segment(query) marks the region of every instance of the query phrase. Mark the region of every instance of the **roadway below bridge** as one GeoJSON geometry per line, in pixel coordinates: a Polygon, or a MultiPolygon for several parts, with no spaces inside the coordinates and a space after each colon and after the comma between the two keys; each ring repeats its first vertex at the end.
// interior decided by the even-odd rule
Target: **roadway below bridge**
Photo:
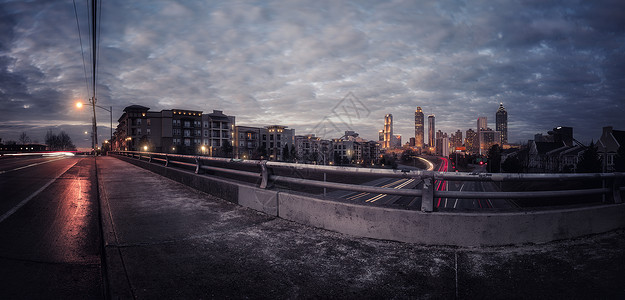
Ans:
{"type": "MultiPolygon", "coordinates": [[[[346,201],[365,204],[414,207],[418,209],[421,207],[421,197],[415,197],[361,192],[339,191],[335,191],[328,194],[328,196],[341,199],[346,201]]],[[[435,198],[434,204],[437,209],[445,211],[454,210],[477,210],[500,209],[513,209],[518,207],[514,201],[506,199],[471,199],[449,198],[435,198]]],[[[500,190],[497,184],[493,182],[471,181],[450,181],[442,180],[434,182],[434,187],[436,191],[465,191],[488,192],[495,192],[500,190]]],[[[365,185],[388,188],[401,189],[420,189],[424,186],[422,180],[415,178],[380,178],[365,183],[365,185]]],[[[432,170],[440,172],[451,172],[449,159],[440,156],[435,162],[432,158],[428,159],[432,170]]],[[[485,165],[474,165],[472,172],[481,173],[486,173],[485,165]]],[[[400,165],[398,169],[419,170],[418,168],[404,165],[400,165]]]]}
{"type": "Polygon", "coordinates": [[[30,299],[34,298],[91,299],[102,298],[102,289],[112,298],[131,299],[175,298],[179,299],[212,298],[625,298],[621,277],[625,263],[625,231],[621,230],[599,235],[538,245],[469,248],[421,245],[354,237],[294,223],[227,202],[113,157],[75,158],[26,158],[22,161],[0,159],[1,215],[5,217],[0,223],[0,299],[30,299]],[[97,190],[100,191],[102,222],[98,221],[96,210],[97,190]],[[103,239],[96,233],[102,225],[103,239]]]}

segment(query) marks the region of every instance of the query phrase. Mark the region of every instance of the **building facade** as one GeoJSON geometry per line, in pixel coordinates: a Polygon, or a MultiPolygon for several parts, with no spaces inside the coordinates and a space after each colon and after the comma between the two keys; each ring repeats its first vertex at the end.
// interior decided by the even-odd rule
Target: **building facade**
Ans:
{"type": "Polygon", "coordinates": [[[261,128],[256,127],[242,126],[235,126],[235,148],[236,158],[245,159],[263,159],[267,154],[262,152],[264,151],[261,148],[261,128]]]}
{"type": "Polygon", "coordinates": [[[424,115],[421,107],[417,107],[416,111],[415,112],[415,141],[413,146],[417,148],[422,149],[424,146],[424,115]]]}
{"type": "Polygon", "coordinates": [[[501,102],[498,111],[497,109],[496,116],[496,126],[495,130],[500,133],[500,139],[502,144],[507,144],[508,142],[508,127],[507,112],[504,107],[502,103],[501,102]]]}
{"type": "Polygon", "coordinates": [[[433,114],[428,116],[428,146],[430,147],[434,147],[436,146],[435,127],[435,117],[433,114]]]}
{"type": "Polygon", "coordinates": [[[202,115],[203,136],[202,141],[203,148],[201,148],[203,154],[207,154],[214,156],[233,157],[235,145],[236,145],[235,136],[235,117],[226,115],[220,110],[213,110],[212,113],[202,115]]]}
{"type": "Polygon", "coordinates": [[[234,117],[225,115],[220,111],[215,111],[211,114],[205,115],[202,111],[175,109],[158,111],[150,111],[148,107],[137,105],[132,105],[125,108],[123,114],[118,120],[118,125],[114,134],[113,149],[117,150],[188,154],[223,155],[222,147],[229,143],[232,147],[232,135],[234,128],[234,117]]]}
{"type": "Polygon", "coordinates": [[[288,126],[276,125],[271,125],[261,129],[261,136],[262,146],[266,152],[269,160],[278,161],[283,161],[291,156],[291,150],[294,146],[295,136],[295,129],[287,129],[288,126]],[[289,153],[284,153],[285,149],[288,149],[289,153]]]}
{"type": "Polygon", "coordinates": [[[393,145],[392,141],[394,136],[393,133],[393,118],[392,114],[387,114],[384,119],[384,141],[383,148],[388,149],[392,149],[393,145]]]}
{"type": "Polygon", "coordinates": [[[479,153],[479,150],[477,146],[478,145],[477,140],[477,133],[471,129],[467,129],[465,139],[464,141],[467,153],[474,154],[479,153]]]}

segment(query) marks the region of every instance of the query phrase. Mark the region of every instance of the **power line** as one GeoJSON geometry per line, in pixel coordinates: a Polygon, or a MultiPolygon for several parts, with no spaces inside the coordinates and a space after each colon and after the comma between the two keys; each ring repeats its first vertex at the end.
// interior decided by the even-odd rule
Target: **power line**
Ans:
{"type": "Polygon", "coordinates": [[[75,0],[73,0],[73,3],[75,14],[77,25],[81,50],[81,54],[83,63],[83,67],[85,79],[87,95],[89,94],[89,88],[87,72],[86,68],[86,64],[84,55],[83,44],[81,36],[81,33],[77,11],[76,4],[75,0]]]}
{"type": "Polygon", "coordinates": [[[93,79],[93,103],[95,106],[96,98],[96,79],[97,57],[97,15],[98,17],[97,10],[97,0],[92,0],[92,55],[92,59],[93,67],[92,71],[93,79]]]}

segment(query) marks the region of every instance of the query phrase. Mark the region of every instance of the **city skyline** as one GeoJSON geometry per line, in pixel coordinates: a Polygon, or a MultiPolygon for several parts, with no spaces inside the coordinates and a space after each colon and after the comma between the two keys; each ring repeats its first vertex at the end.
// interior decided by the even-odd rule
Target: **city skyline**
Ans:
{"type": "MultiPolygon", "coordinates": [[[[348,126],[363,137],[374,141],[386,114],[394,114],[394,134],[402,135],[405,141],[414,136],[414,112],[418,105],[426,115],[436,114],[436,128],[449,133],[470,129],[479,115],[495,121],[496,106],[503,102],[509,114],[508,143],[524,142],[557,126],[574,126],[576,139],[585,142],[598,139],[603,126],[625,127],[622,96],[625,92],[625,37],[624,4],[617,1],[512,3],[417,2],[413,3],[359,2],[327,2],[301,3],[274,1],[264,3],[183,1],[138,2],[106,1],[102,5],[98,79],[98,105],[113,106],[113,121],[121,116],[124,107],[134,104],[147,106],[157,110],[178,108],[209,112],[216,109],[237,117],[237,125],[264,126],[277,123],[296,129],[298,134],[314,133],[316,127],[348,93],[352,93],[368,112],[349,119],[348,126]]],[[[47,129],[67,131],[80,148],[91,144],[83,132],[90,129],[91,118],[87,109],[77,110],[74,103],[89,98],[72,1],[36,1],[27,3],[0,1],[3,29],[0,33],[0,139],[16,140],[22,131],[41,143],[47,129]]],[[[85,54],[88,58],[86,7],[82,1],[77,7],[85,54]]],[[[100,141],[108,137],[108,112],[97,111],[100,141]]]]}

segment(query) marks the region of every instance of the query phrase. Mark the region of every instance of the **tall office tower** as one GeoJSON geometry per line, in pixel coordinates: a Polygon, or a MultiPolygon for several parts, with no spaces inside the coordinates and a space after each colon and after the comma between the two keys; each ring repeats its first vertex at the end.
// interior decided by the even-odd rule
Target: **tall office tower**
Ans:
{"type": "Polygon", "coordinates": [[[424,146],[424,115],[421,107],[417,107],[416,111],[415,112],[415,144],[414,146],[418,148],[423,148],[424,146]]]}
{"type": "Polygon", "coordinates": [[[456,133],[451,135],[451,137],[450,141],[452,145],[452,151],[455,150],[456,147],[461,147],[463,143],[463,135],[462,131],[458,130],[457,129],[456,133]]]}
{"type": "Polygon", "coordinates": [[[392,148],[393,132],[392,118],[392,114],[388,114],[385,116],[384,123],[384,141],[383,146],[386,150],[392,148]]]}
{"type": "Polygon", "coordinates": [[[487,128],[487,117],[478,117],[477,124],[477,131],[479,132],[481,130],[486,130],[487,128]]]}
{"type": "Polygon", "coordinates": [[[502,103],[501,102],[498,111],[497,109],[496,116],[496,131],[500,133],[501,139],[501,143],[503,144],[507,144],[508,142],[507,125],[507,112],[504,107],[502,103]]]}
{"type": "Polygon", "coordinates": [[[469,128],[466,132],[465,144],[466,150],[469,153],[474,154],[479,152],[479,145],[477,142],[477,136],[476,132],[469,128]]]}
{"type": "Polygon", "coordinates": [[[378,140],[379,142],[383,142],[384,140],[384,130],[380,130],[379,132],[379,136],[378,140]]]}
{"type": "MultiPolygon", "coordinates": [[[[481,140],[481,136],[483,136],[479,133],[482,131],[486,131],[487,129],[487,118],[485,117],[478,117],[477,122],[477,128],[476,132],[477,136],[477,146],[481,151],[480,145],[483,145],[483,142],[481,140]]],[[[481,154],[481,153],[482,152],[478,153],[481,154]]]]}
{"type": "Polygon", "coordinates": [[[428,116],[428,146],[431,147],[435,147],[436,136],[435,135],[436,131],[435,130],[435,117],[433,114],[428,116]]]}

